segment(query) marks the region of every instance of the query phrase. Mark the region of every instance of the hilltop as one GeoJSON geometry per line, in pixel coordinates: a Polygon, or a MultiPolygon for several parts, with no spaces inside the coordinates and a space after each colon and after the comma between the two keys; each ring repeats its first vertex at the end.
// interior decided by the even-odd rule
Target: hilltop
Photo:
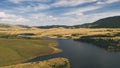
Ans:
{"type": "Polygon", "coordinates": [[[94,28],[120,28],[120,16],[113,16],[115,17],[110,17],[104,18],[92,23],[84,24],[79,27],[81,27],[94,28]]]}

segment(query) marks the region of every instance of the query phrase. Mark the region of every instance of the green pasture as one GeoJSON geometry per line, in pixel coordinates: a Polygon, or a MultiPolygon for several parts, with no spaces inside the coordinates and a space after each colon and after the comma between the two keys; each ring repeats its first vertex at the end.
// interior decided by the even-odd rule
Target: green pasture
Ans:
{"type": "Polygon", "coordinates": [[[54,43],[54,45],[56,44],[57,46],[57,43],[52,41],[40,40],[23,39],[10,39],[0,38],[0,66],[9,65],[18,63],[23,62],[30,59],[34,58],[38,56],[42,56],[50,54],[52,54],[54,50],[51,48],[49,44],[54,43]]]}

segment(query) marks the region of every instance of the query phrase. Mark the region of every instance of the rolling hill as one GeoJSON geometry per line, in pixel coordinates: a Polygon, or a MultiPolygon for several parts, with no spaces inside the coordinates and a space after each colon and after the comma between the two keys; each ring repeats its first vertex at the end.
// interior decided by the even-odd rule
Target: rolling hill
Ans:
{"type": "Polygon", "coordinates": [[[47,28],[45,29],[52,28],[56,28],[60,27],[67,28],[120,28],[120,16],[116,16],[112,17],[109,17],[98,20],[92,23],[87,23],[80,25],[69,26],[63,25],[58,25],[44,26],[37,26],[37,28],[47,28]]]}
{"type": "MultiPolygon", "coordinates": [[[[120,28],[120,16],[113,16],[115,17],[110,17],[101,19],[92,23],[84,24],[80,25],[79,27],[92,28],[120,28]]],[[[75,27],[76,27],[76,26],[75,25],[75,27]]]]}
{"type": "Polygon", "coordinates": [[[17,25],[8,24],[0,23],[0,28],[23,28],[21,26],[17,25]]]}

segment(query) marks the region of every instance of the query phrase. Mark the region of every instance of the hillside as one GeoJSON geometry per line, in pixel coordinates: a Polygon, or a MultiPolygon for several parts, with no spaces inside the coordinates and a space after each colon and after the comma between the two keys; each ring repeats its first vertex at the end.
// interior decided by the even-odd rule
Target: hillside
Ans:
{"type": "Polygon", "coordinates": [[[120,16],[116,16],[112,17],[104,18],[92,23],[86,24],[81,25],[81,27],[95,28],[120,28],[120,16]]]}
{"type": "Polygon", "coordinates": [[[21,28],[19,26],[8,24],[0,23],[0,28],[21,28]]]}
{"type": "Polygon", "coordinates": [[[4,28],[2,29],[6,28],[4,29],[9,28],[17,29],[28,28],[32,28],[32,27],[25,25],[18,25],[8,24],[0,23],[0,28],[4,28]]]}

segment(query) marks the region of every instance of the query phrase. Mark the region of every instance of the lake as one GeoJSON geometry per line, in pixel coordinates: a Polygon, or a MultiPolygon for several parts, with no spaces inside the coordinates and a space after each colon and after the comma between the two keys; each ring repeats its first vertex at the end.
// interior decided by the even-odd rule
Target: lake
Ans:
{"type": "Polygon", "coordinates": [[[25,38],[35,35],[36,34],[30,33],[25,33],[23,34],[19,34],[18,36],[25,38]]]}
{"type": "Polygon", "coordinates": [[[71,68],[120,68],[120,52],[111,52],[107,51],[104,49],[91,44],[81,42],[72,40],[73,39],[58,39],[44,38],[44,40],[53,40],[59,43],[59,46],[56,47],[59,48],[63,50],[63,52],[56,54],[46,56],[38,57],[28,61],[26,62],[33,62],[45,60],[53,58],[62,57],[68,58],[70,62],[71,66],[71,68]]]}

